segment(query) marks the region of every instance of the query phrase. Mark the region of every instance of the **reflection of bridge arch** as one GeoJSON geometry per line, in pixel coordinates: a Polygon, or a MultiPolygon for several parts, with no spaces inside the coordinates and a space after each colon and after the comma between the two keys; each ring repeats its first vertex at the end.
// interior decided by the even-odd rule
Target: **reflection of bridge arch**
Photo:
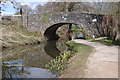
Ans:
{"type": "MultiPolygon", "coordinates": [[[[75,24],[76,26],[76,24],[76,23],[63,23],[65,22],[61,23],[54,24],[46,29],[45,33],[44,34],[45,37],[49,40],[55,40],[59,38],[59,37],[56,33],[57,29],[62,26],[65,25],[69,25],[69,31],[71,28],[72,24],[75,24]]],[[[77,25],[80,25],[82,28],[83,26],[83,25],[79,23],[79,24],[77,24],[77,25]]]]}
{"type": "Polygon", "coordinates": [[[53,40],[51,41],[47,41],[46,45],[44,47],[45,52],[50,56],[54,58],[57,56],[59,56],[60,52],[64,52],[63,51],[68,49],[68,46],[64,43],[66,42],[62,40],[62,41],[53,40]]]}
{"type": "Polygon", "coordinates": [[[56,45],[56,41],[47,41],[46,45],[44,46],[44,50],[45,50],[47,54],[54,58],[60,54],[60,52],[57,48],[56,45]]]}
{"type": "Polygon", "coordinates": [[[72,23],[75,24],[73,23],[80,25],[82,24],[83,29],[87,32],[85,33],[88,34],[92,36],[92,34],[96,34],[99,32],[96,29],[100,30],[97,27],[97,26],[94,22],[93,24],[93,19],[97,19],[96,23],[100,25],[99,26],[101,26],[103,20],[102,20],[104,15],[96,14],[82,13],[70,12],[66,13],[60,12],[62,13],[51,13],[35,14],[23,15],[23,25],[27,27],[28,30],[33,32],[34,31],[35,31],[41,34],[42,37],[44,37],[44,36],[48,38],[49,40],[54,39],[58,39],[59,37],[55,34],[55,30],[59,27],[63,25],[72,23]],[[54,27],[53,31],[51,33],[51,29],[54,25],[55,26],[57,27],[54,27]],[[45,14],[48,16],[43,15],[45,14]],[[51,35],[53,36],[50,36],[51,35]]]}
{"type": "Polygon", "coordinates": [[[68,45],[66,45],[66,40],[62,40],[60,39],[56,42],[56,46],[59,51],[62,52],[69,49],[68,45]]]}

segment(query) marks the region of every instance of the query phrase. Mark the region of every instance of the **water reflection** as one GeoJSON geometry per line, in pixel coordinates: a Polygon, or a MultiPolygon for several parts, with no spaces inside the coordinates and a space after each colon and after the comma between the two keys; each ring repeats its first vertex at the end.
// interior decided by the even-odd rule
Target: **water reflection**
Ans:
{"type": "Polygon", "coordinates": [[[53,74],[46,69],[39,68],[35,67],[32,67],[28,68],[30,67],[18,66],[4,66],[3,69],[5,72],[3,74],[3,78],[53,78],[57,77],[56,74],[53,74]]]}
{"type": "Polygon", "coordinates": [[[60,52],[56,46],[56,41],[47,41],[45,47],[44,48],[47,54],[54,58],[60,54],[60,52]]]}
{"type": "MultiPolygon", "coordinates": [[[[49,61],[53,59],[60,54],[61,51],[65,49],[61,49],[60,48],[60,40],[59,42],[53,41],[49,41],[51,42],[41,43],[40,45],[24,46],[20,46],[16,48],[7,49],[3,51],[3,60],[2,77],[5,78],[54,78],[59,76],[59,73],[55,71],[48,72],[50,71],[46,69],[45,70],[45,66],[48,62],[49,64],[49,61]]],[[[65,46],[65,42],[63,46],[62,44],[61,47],[65,46]]],[[[68,48],[64,48],[66,49],[68,48]]]]}

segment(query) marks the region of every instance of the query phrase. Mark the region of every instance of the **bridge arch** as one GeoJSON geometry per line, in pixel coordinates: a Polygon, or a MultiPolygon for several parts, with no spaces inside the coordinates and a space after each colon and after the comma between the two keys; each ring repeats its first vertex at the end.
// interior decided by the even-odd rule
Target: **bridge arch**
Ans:
{"type": "Polygon", "coordinates": [[[76,23],[66,22],[59,22],[61,23],[57,23],[52,25],[46,29],[44,33],[44,37],[48,39],[49,40],[55,40],[59,39],[59,37],[56,33],[57,29],[62,26],[65,25],[69,25],[69,31],[71,29],[72,25],[72,24],[81,26],[82,29],[83,27],[84,26],[80,23],[76,23]]]}
{"type": "Polygon", "coordinates": [[[55,35],[56,30],[61,26],[67,24],[73,23],[74,24],[82,25],[83,28],[87,35],[93,36],[91,35],[94,34],[98,35],[99,34],[99,30],[101,30],[102,33],[102,27],[101,29],[102,24],[102,20],[104,15],[96,14],[82,13],[72,12],[66,13],[60,12],[62,13],[51,13],[35,14],[23,15],[23,25],[26,26],[27,29],[32,32],[34,31],[40,33],[41,37],[45,37],[50,40],[54,39],[58,39],[60,37],[57,35],[55,35]],[[94,22],[93,21],[94,19],[98,19],[94,22]]]}

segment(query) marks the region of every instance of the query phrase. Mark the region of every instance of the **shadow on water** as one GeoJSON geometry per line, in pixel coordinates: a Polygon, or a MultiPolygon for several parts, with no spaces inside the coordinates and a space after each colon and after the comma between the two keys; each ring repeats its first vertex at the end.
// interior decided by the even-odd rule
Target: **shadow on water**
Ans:
{"type": "Polygon", "coordinates": [[[3,59],[2,57],[3,62],[2,71],[2,77],[5,78],[54,78],[59,76],[59,72],[51,71],[51,72],[47,69],[45,69],[45,66],[48,62],[49,64],[49,61],[53,59],[60,54],[60,52],[65,49],[61,49],[64,48],[62,44],[66,45],[64,44],[66,43],[62,43],[59,41],[60,42],[54,41],[47,41],[47,42],[39,44],[40,45],[19,46],[20,47],[6,49],[2,52],[3,54],[3,59]]]}
{"type": "Polygon", "coordinates": [[[54,58],[60,54],[60,52],[56,46],[56,42],[58,42],[54,40],[52,41],[47,41],[45,46],[44,47],[45,50],[47,54],[54,58]]]}

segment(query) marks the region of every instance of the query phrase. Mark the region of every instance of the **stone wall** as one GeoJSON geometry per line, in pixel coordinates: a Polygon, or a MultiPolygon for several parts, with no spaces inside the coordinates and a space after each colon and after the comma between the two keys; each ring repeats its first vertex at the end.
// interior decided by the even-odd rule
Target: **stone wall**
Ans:
{"type": "Polygon", "coordinates": [[[7,16],[1,16],[2,18],[2,20],[14,20],[12,21],[16,20],[21,22],[22,20],[22,16],[20,15],[9,15],[7,16]]]}
{"type": "Polygon", "coordinates": [[[102,15],[91,14],[81,13],[44,13],[42,14],[30,14],[28,15],[24,14],[23,17],[23,23],[25,27],[26,25],[27,29],[29,29],[31,31],[35,31],[42,34],[43,35],[46,30],[46,29],[55,24],[62,23],[71,23],[80,25],[86,32],[89,36],[89,34],[95,34],[92,32],[98,33],[95,27],[96,27],[95,23],[92,22],[92,20],[98,18],[97,22],[101,24],[102,22],[101,23],[99,19],[102,18],[102,15]]]}
{"type": "Polygon", "coordinates": [[[95,22],[91,22],[94,20],[92,19],[97,19],[97,23],[100,24],[102,24],[102,17],[103,15],[90,14],[84,13],[78,13],[72,12],[70,13],[51,13],[35,14],[23,14],[22,16],[18,15],[8,16],[3,16],[2,18],[4,19],[21,21],[24,26],[30,31],[33,32],[37,32],[42,35],[44,36],[44,34],[47,29],[55,24],[64,23],[71,23],[79,25],[83,28],[88,35],[91,35],[95,33],[97,34],[98,33],[97,31],[95,22]]]}

